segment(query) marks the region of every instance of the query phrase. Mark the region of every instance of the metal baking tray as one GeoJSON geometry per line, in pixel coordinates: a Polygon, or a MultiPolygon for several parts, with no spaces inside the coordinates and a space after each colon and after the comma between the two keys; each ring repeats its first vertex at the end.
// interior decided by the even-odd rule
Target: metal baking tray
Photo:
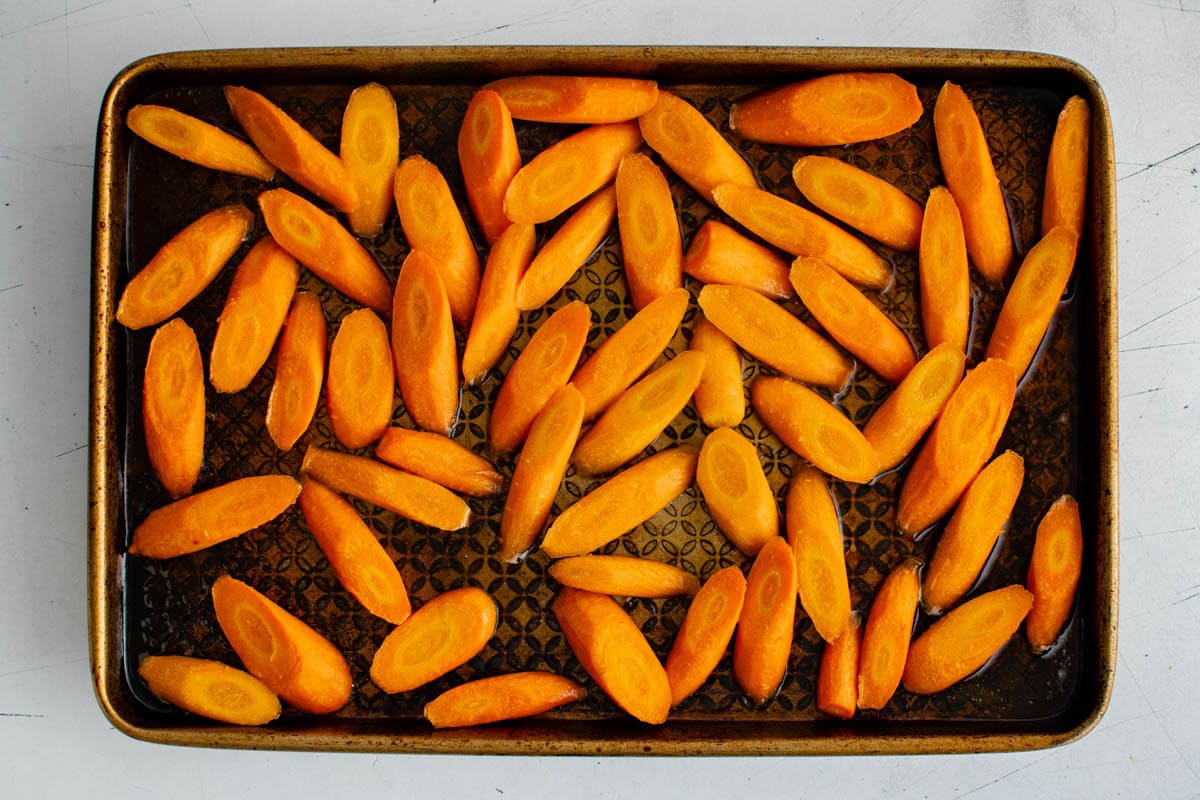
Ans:
{"type": "MultiPolygon", "coordinates": [[[[938,753],[1035,749],[1069,742],[1093,728],[1107,705],[1115,668],[1117,589],[1117,434],[1115,197],[1112,136],[1105,98],[1090,73],[1071,61],[1040,54],[989,51],[724,47],[479,47],[245,50],[178,53],[148,57],[121,71],[107,91],[99,120],[94,229],[89,546],[89,632],[94,684],[101,708],[117,728],[134,737],[164,743],[227,747],[395,752],[635,754],[728,754],[938,753]],[[254,209],[261,183],[189,165],[134,138],[122,123],[130,106],[148,101],[174,106],[237,132],[220,87],[237,83],[263,91],[335,150],[344,103],[353,87],[372,80],[391,87],[399,106],[403,155],[420,152],[440,166],[460,201],[464,200],[454,145],[460,119],[474,88],[497,77],[529,73],[619,74],[651,78],[692,101],[728,135],[729,102],[764,87],[820,74],[853,70],[895,71],[916,84],[926,112],[915,127],[885,139],[847,147],[807,149],[851,161],[895,183],[920,200],[941,180],[932,134],[932,104],[944,79],[962,83],[979,110],[1009,202],[1019,254],[1035,240],[1047,150],[1058,111],[1069,96],[1080,93],[1092,108],[1090,202],[1077,269],[1032,377],[1025,380],[1000,447],[1017,449],[1026,459],[1026,486],[981,590],[1023,581],[1036,522],[1053,497],[1070,490],[1080,500],[1087,546],[1079,602],[1063,643],[1048,657],[1033,656],[1018,636],[982,674],[930,698],[899,691],[886,709],[842,723],[815,710],[814,687],[821,644],[806,616],[799,612],[788,675],[781,691],[763,710],[749,708],[733,681],[728,654],[708,683],[657,728],[624,716],[582,672],[547,609],[555,589],[540,552],[514,567],[494,557],[501,500],[473,501],[474,524],[455,534],[430,530],[356,501],[356,505],[396,559],[417,605],[448,588],[470,584],[490,591],[502,608],[498,632],[483,652],[459,670],[415,692],[388,697],[366,677],[371,657],[389,629],[343,592],[295,509],[261,529],[200,553],[157,563],[125,555],[130,532],[150,510],[168,500],[152,475],[140,434],[141,371],[151,332],[130,333],[114,322],[115,303],[125,283],[169,236],[209,208],[236,201],[254,209]],[[322,631],[348,656],[356,684],[351,702],[337,714],[319,718],[290,711],[270,726],[254,729],[212,724],[157,702],[135,674],[139,659],[154,652],[201,655],[238,663],[215,623],[208,588],[224,571],[248,581],[322,631]],[[435,733],[420,717],[424,702],[465,679],[530,667],[561,671],[589,685],[588,699],[528,721],[435,733]]],[[[324,407],[294,451],[280,455],[261,434],[270,363],[245,392],[209,396],[206,459],[198,489],[250,474],[297,471],[305,445],[333,442],[324,407]]],[[[893,503],[905,466],[861,487],[834,482],[846,532],[847,559],[856,607],[865,610],[882,575],[909,554],[930,554],[934,536],[914,542],[892,533],[893,503]]],[[[657,517],[607,548],[679,563],[703,577],[743,558],[720,536],[694,486],[657,517]]],[[[550,308],[579,297],[592,305],[592,348],[630,316],[615,231],[550,308]]],[[[879,250],[896,264],[896,281],[878,300],[924,351],[916,305],[915,256],[879,250]]],[[[800,150],[760,145],[730,135],[765,187],[799,202],[789,171],[800,150]]],[[[687,605],[676,599],[626,603],[659,655],[665,656],[687,605]]],[[[487,410],[501,380],[494,377],[465,392],[456,437],[482,453],[487,410]]],[[[755,442],[780,498],[795,457],[749,413],[740,430],[755,442]]],[[[228,269],[183,312],[207,352],[232,271],[228,269]]],[[[890,389],[864,368],[839,403],[860,425],[890,389]]],[[[685,239],[717,211],[669,174],[685,239]]],[[[976,285],[972,361],[978,360],[1003,294],[976,285]]],[[[367,244],[393,279],[407,248],[394,216],[383,233],[367,244]]],[[[700,443],[705,433],[690,406],[655,444],[700,443]]],[[[564,134],[563,127],[518,123],[525,158],[564,134]]],[[[320,292],[333,331],[350,304],[306,274],[301,285],[320,292]]],[[[501,374],[548,311],[525,315],[501,374]]],[[[561,510],[590,485],[571,471],[557,499],[561,510]]],[[[681,331],[667,355],[687,346],[681,331]]],[[[398,403],[395,424],[410,424],[398,403]]],[[[761,368],[747,358],[748,380],[761,368]]]]}

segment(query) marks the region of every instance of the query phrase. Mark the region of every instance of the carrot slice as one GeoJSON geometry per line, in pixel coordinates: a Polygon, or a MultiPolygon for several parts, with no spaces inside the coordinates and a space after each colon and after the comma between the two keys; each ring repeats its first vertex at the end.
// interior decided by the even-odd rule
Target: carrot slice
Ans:
{"type": "Polygon", "coordinates": [[[209,168],[267,181],[272,180],[276,170],[252,145],[202,120],[174,109],[156,105],[136,105],[127,112],[126,122],[131,131],[144,140],[184,160],[209,168]]]}
{"type": "Polygon", "coordinates": [[[134,531],[128,553],[154,559],[166,559],[195,552],[234,538],[265,524],[281,514],[295,502],[301,485],[288,475],[266,475],[238,479],[176,501],[152,511],[134,531]]]}
{"type": "Polygon", "coordinates": [[[288,451],[307,429],[313,417],[320,395],[323,380],[327,337],[326,322],[319,298],[310,292],[302,291],[296,293],[279,339],[274,379],[266,410],[265,427],[279,450],[288,451]]]}
{"type": "Polygon", "coordinates": [[[706,359],[704,371],[693,396],[693,402],[704,424],[713,429],[738,425],[745,416],[746,404],[742,377],[743,367],[740,353],[735,343],[701,314],[694,323],[689,349],[705,354],[706,359]]]}
{"type": "Polygon", "coordinates": [[[554,561],[548,569],[550,576],[565,586],[603,594],[644,598],[664,598],[683,594],[695,595],[701,587],[696,577],[678,566],[635,557],[615,555],[581,555],[554,561]]]}
{"type": "Polygon", "coordinates": [[[680,704],[702,686],[717,666],[728,647],[742,610],[747,583],[739,568],[731,566],[717,571],[703,585],[692,601],[665,663],[665,668],[671,688],[673,707],[680,704]]]}
{"type": "Polygon", "coordinates": [[[177,498],[191,493],[203,464],[206,406],[203,369],[199,347],[194,333],[184,320],[176,318],[156,330],[151,342],[145,366],[142,397],[143,425],[147,452],[155,474],[171,496],[177,498]]]}
{"type": "Polygon", "coordinates": [[[857,693],[859,709],[881,709],[889,702],[899,685],[904,674],[920,593],[919,576],[920,561],[908,559],[891,571],[878,590],[871,606],[860,646],[857,693]]]}
{"type": "Polygon", "coordinates": [[[343,114],[339,154],[359,197],[359,204],[346,215],[350,229],[360,236],[371,238],[381,233],[392,203],[391,189],[399,155],[400,130],[396,103],[390,91],[376,82],[355,88],[350,96],[343,114]]]}
{"type": "Polygon", "coordinates": [[[784,539],[776,537],[764,545],[752,565],[747,579],[744,604],[738,623],[734,646],[733,675],[738,684],[756,706],[762,706],[774,696],[782,684],[787,668],[792,643],[797,590],[795,565],[791,549],[784,539]]]}
{"type": "Polygon", "coordinates": [[[787,446],[824,472],[851,483],[866,483],[878,474],[878,456],[864,436],[840,410],[811,390],[789,379],[763,376],[756,379],[751,387],[751,403],[755,412],[768,428],[787,446]]]}
{"type": "Polygon", "coordinates": [[[302,483],[299,504],[307,525],[342,585],[371,613],[393,624],[400,624],[411,614],[411,607],[406,586],[394,562],[351,505],[336,493],[307,477],[302,483]]]}
{"type": "Polygon", "coordinates": [[[798,466],[792,476],[786,499],[786,516],[787,536],[796,563],[799,600],[817,632],[826,642],[833,643],[843,635],[851,612],[851,599],[845,558],[842,528],[838,510],[824,477],[811,467],[798,466]]]}
{"type": "Polygon", "coordinates": [[[510,112],[500,95],[484,87],[473,96],[463,117],[457,144],[458,157],[468,201],[477,222],[489,245],[494,245],[510,223],[503,210],[503,199],[509,183],[521,167],[521,158],[510,112]]]}
{"type": "Polygon", "coordinates": [[[897,525],[902,533],[915,534],[924,530],[947,514],[992,454],[1006,425],[1014,401],[1016,378],[1006,362],[996,359],[988,359],[968,373],[951,395],[927,439],[918,454],[901,490],[897,513],[897,525]]]}
{"type": "Polygon", "coordinates": [[[208,286],[236,251],[249,233],[253,220],[253,213],[242,205],[229,205],[208,212],[175,234],[128,283],[122,293],[116,312],[117,321],[129,329],[136,330],[156,325],[170,318],[208,286]]]}
{"type": "Polygon", "coordinates": [[[1041,222],[1041,231],[1044,236],[1056,227],[1064,226],[1074,231],[1077,236],[1081,235],[1084,223],[1090,131],[1090,111],[1083,97],[1074,96],[1067,101],[1058,118],[1047,164],[1041,222]]]}
{"type": "Polygon", "coordinates": [[[743,286],[773,298],[783,300],[792,296],[793,292],[788,277],[789,263],[772,250],[750,239],[724,223],[716,220],[706,220],[693,235],[683,259],[682,271],[701,282],[743,286]]]}
{"type": "Polygon", "coordinates": [[[229,107],[243,129],[264,157],[299,184],[332,205],[337,211],[350,212],[358,207],[360,200],[354,182],[341,160],[291,117],[261,94],[243,87],[225,86],[224,93],[229,107]]]}
{"type": "Polygon", "coordinates": [[[682,244],[678,219],[670,188],[661,171],[649,156],[639,153],[629,153],[622,159],[615,181],[618,220],[625,278],[630,291],[633,307],[639,311],[659,296],[682,286],[682,244]]]}
{"type": "Polygon", "coordinates": [[[488,439],[494,449],[501,453],[513,451],[523,442],[534,420],[556,391],[568,381],[578,362],[589,329],[591,312],[586,303],[575,301],[558,310],[543,323],[530,339],[505,378],[491,410],[488,439]]]}
{"type": "Polygon", "coordinates": [[[330,422],[335,436],[340,443],[350,449],[362,448],[378,440],[387,428],[392,415],[395,381],[386,325],[369,309],[358,309],[343,318],[330,349],[327,384],[327,403],[330,422]]]}
{"type": "Polygon", "coordinates": [[[716,429],[705,438],[698,460],[696,480],[710,512],[720,528],[735,546],[747,557],[754,557],[767,542],[779,536],[780,527],[778,510],[774,494],[763,471],[755,446],[734,429],[725,427],[716,429]]]}
{"type": "Polygon", "coordinates": [[[608,187],[596,192],[580,205],[538,252],[521,277],[516,293],[516,306],[522,310],[532,310],[548,303],[571,279],[602,243],[611,228],[617,212],[616,189],[608,187]]]}
{"type": "Polygon", "coordinates": [[[858,705],[858,677],[862,632],[860,614],[852,613],[842,634],[835,640],[827,644],[822,653],[817,679],[816,700],[818,710],[835,717],[846,719],[853,717],[858,705]]]}
{"type": "Polygon", "coordinates": [[[550,220],[613,180],[622,157],[640,146],[642,139],[635,122],[623,122],[590,126],[550,146],[521,168],[510,182],[503,201],[504,214],[513,222],[535,224],[550,220]]]}
{"type": "Polygon", "coordinates": [[[376,457],[404,471],[433,481],[454,491],[477,497],[496,496],[502,491],[504,478],[489,461],[477,455],[459,443],[443,435],[392,426],[386,430],[374,449],[376,457]]]}
{"type": "Polygon", "coordinates": [[[331,713],[341,708],[348,702],[353,687],[348,664],[337,648],[318,632],[250,586],[228,575],[222,575],[212,585],[212,599],[219,626],[248,671],[285,700],[302,711],[315,714],[331,713]]]}
{"type": "Polygon", "coordinates": [[[494,676],[464,683],[447,690],[424,706],[423,715],[436,729],[474,726],[537,715],[558,707],[583,699],[587,694],[586,689],[568,678],[550,672],[528,671],[494,676]]]}
{"type": "Polygon", "coordinates": [[[671,448],[651,456],[609,479],[562,512],[551,525],[542,541],[541,548],[551,559],[588,553],[619,537],[650,519],[690,486],[695,476],[698,453],[686,448],[671,448]]]}
{"type": "Polygon", "coordinates": [[[681,354],[633,385],[614,402],[580,440],[571,459],[581,472],[588,475],[605,473],[617,468],[634,458],[660,434],[683,409],[697,386],[704,369],[705,355],[690,351],[681,354]]]}
{"type": "Polygon", "coordinates": [[[465,587],[442,593],[430,600],[399,625],[387,636],[374,656],[370,669],[370,678],[383,691],[390,694],[408,691],[422,686],[463,665],[481,652],[495,632],[498,618],[496,602],[483,590],[473,587],[465,587]]]}
{"type": "Polygon", "coordinates": [[[248,673],[214,660],[181,656],[149,656],[138,666],[138,673],[155,696],[182,709],[210,719],[237,725],[263,725],[277,718],[282,713],[279,698],[266,684],[248,673]]]}
{"type": "Polygon", "coordinates": [[[980,669],[1007,643],[1029,612],[1034,597],[1020,585],[1012,585],[984,594],[965,603],[936,622],[911,644],[903,676],[905,689],[915,694],[930,694],[942,691],[980,669]]]}
{"type": "Polygon", "coordinates": [[[438,271],[432,259],[424,251],[412,250],[405,259],[397,280],[393,302],[391,339],[396,379],[408,413],[415,424],[428,430],[448,434],[453,427],[459,409],[459,387],[457,358],[451,306],[438,271]]]}
{"type": "Polygon", "coordinates": [[[793,180],[804,197],[815,206],[854,229],[898,251],[909,253],[918,249],[923,215],[922,207],[908,195],[892,184],[846,162],[823,156],[805,156],[796,161],[792,172],[793,180]]]}
{"type": "Polygon", "coordinates": [[[971,310],[969,269],[962,219],[953,195],[943,187],[934,187],[930,191],[923,217],[919,250],[919,273],[921,318],[926,341],[932,349],[946,342],[965,353],[968,344],[971,310]]]}
{"type": "Polygon", "coordinates": [[[1053,503],[1039,524],[1035,538],[1026,587],[1033,594],[1033,605],[1026,622],[1026,634],[1035,651],[1043,652],[1051,648],[1058,639],[1068,620],[1081,576],[1083,549],[1082,528],[1077,501],[1069,495],[1064,495],[1053,503]]]}
{"type": "Polygon", "coordinates": [[[277,243],[322,280],[347,297],[381,314],[388,313],[392,289],[390,282],[373,256],[334,218],[303,198],[285,189],[274,189],[259,194],[258,201],[266,226],[277,243]]]}
{"type": "Polygon", "coordinates": [[[535,230],[531,225],[512,224],[500,236],[489,251],[475,311],[463,351],[462,370],[465,382],[469,385],[477,383],[504,355],[519,324],[520,312],[516,303],[518,285],[532,258],[535,245],[535,230]]]}
{"type": "Polygon", "coordinates": [[[470,520],[470,510],[466,503],[444,487],[427,479],[400,471],[368,458],[310,446],[307,450],[301,466],[301,472],[338,492],[349,494],[422,524],[442,530],[458,530],[467,526],[470,520]]]}
{"type": "Polygon", "coordinates": [[[547,123],[592,124],[621,122],[636,118],[654,105],[659,93],[656,81],[620,77],[529,75],[504,78],[485,85],[483,89],[497,92],[516,119],[547,123]]]}
{"type": "Polygon", "coordinates": [[[642,722],[659,725],[666,720],[671,704],[671,690],[666,673],[638,626],[611,597],[568,587],[559,592],[551,606],[563,634],[580,664],[618,706],[642,722]]]}
{"type": "Polygon", "coordinates": [[[920,118],[923,109],[914,85],[894,74],[882,73],[849,72],[827,75],[775,88],[734,104],[730,116],[730,127],[740,136],[765,143],[799,146],[829,146],[851,144],[886,137],[912,126],[920,118]]]}

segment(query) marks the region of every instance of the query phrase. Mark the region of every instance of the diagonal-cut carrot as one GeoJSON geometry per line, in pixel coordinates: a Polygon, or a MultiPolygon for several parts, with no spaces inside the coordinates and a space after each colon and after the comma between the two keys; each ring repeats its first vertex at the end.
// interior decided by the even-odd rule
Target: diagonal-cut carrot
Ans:
{"type": "Polygon", "coordinates": [[[457,416],[459,405],[458,367],[451,307],[435,264],[422,250],[412,250],[405,259],[398,277],[393,300],[391,342],[397,382],[407,410],[414,424],[431,431],[449,435],[457,416]]]}
{"type": "Polygon", "coordinates": [[[639,153],[629,153],[622,159],[615,181],[618,221],[625,278],[629,288],[633,307],[639,310],[667,292],[682,286],[682,244],[678,219],[670,188],[661,171],[649,156],[639,153]]]}
{"type": "Polygon", "coordinates": [[[185,160],[210,168],[267,181],[274,177],[276,170],[252,145],[204,121],[174,109],[156,105],[136,105],[126,113],[126,122],[131,131],[151,144],[185,160]]]}
{"type": "Polygon", "coordinates": [[[521,277],[516,293],[516,306],[522,310],[531,310],[547,304],[584,264],[605,238],[612,226],[617,210],[615,190],[610,186],[596,192],[580,205],[538,252],[521,277]]]}
{"type": "Polygon", "coordinates": [[[794,294],[788,278],[789,262],[770,249],[750,239],[724,223],[716,220],[707,220],[693,235],[682,264],[683,272],[704,283],[729,284],[749,288],[774,299],[785,300],[794,294]]]}
{"type": "Polygon", "coordinates": [[[1043,236],[1060,225],[1070,228],[1078,235],[1082,235],[1085,213],[1090,131],[1090,111],[1083,97],[1075,96],[1067,101],[1058,118],[1047,164],[1041,222],[1041,231],[1043,236]]]}
{"type": "Polygon", "coordinates": [[[551,577],[566,586],[602,594],[644,598],[664,598],[683,594],[694,595],[700,588],[698,578],[678,566],[642,558],[616,555],[581,555],[558,560],[551,564],[548,571],[551,577]]]}
{"type": "Polygon", "coordinates": [[[198,342],[192,329],[181,319],[176,318],[157,329],[151,341],[145,365],[142,398],[143,424],[147,453],[156,476],[174,499],[190,493],[198,478],[204,459],[205,415],[206,405],[203,368],[198,342]]]}
{"type": "Polygon", "coordinates": [[[587,694],[586,689],[568,678],[549,672],[530,671],[498,675],[467,682],[449,689],[425,705],[423,715],[436,729],[474,726],[537,715],[566,704],[583,699],[587,694]]]}
{"type": "Polygon", "coordinates": [[[404,471],[433,481],[454,491],[473,496],[484,497],[498,495],[502,490],[504,479],[491,463],[449,437],[439,434],[391,426],[382,436],[375,448],[376,457],[404,471]]]}
{"type": "Polygon", "coordinates": [[[532,225],[511,224],[500,236],[489,251],[475,311],[462,355],[462,370],[465,382],[469,385],[477,384],[490,369],[496,365],[504,354],[519,324],[520,312],[516,302],[518,286],[522,275],[530,263],[535,248],[535,231],[532,225]]]}
{"type": "Polygon", "coordinates": [[[310,292],[301,291],[296,293],[279,339],[274,378],[265,416],[265,427],[278,448],[285,451],[290,449],[310,425],[320,396],[324,373],[327,332],[326,322],[319,298],[310,292]]]}
{"type": "Polygon", "coordinates": [[[484,90],[492,90],[501,97],[516,119],[540,122],[578,124],[594,124],[618,122],[634,119],[654,105],[658,95],[657,83],[651,80],[600,76],[527,75],[504,78],[485,85],[484,90]]]}
{"type": "Polygon", "coordinates": [[[1027,579],[1026,588],[1033,594],[1033,605],[1026,620],[1026,634],[1035,651],[1044,652],[1054,645],[1067,623],[1081,576],[1084,543],[1078,504],[1071,495],[1063,495],[1051,505],[1039,524],[1036,534],[1027,579]]]}
{"type": "Polygon", "coordinates": [[[682,97],[660,90],[655,105],[638,117],[638,123],[647,144],[660,155],[668,166],[707,201],[712,201],[714,188],[723,183],[730,183],[750,187],[757,187],[757,181],[750,166],[746,161],[697,108],[682,97]]]}
{"type": "Polygon", "coordinates": [[[521,166],[521,158],[510,112],[499,94],[486,88],[477,92],[472,98],[464,115],[458,138],[457,151],[468,201],[474,216],[487,242],[493,246],[510,223],[503,210],[503,199],[509,183],[521,166]]]}
{"type": "Polygon", "coordinates": [[[786,673],[792,645],[797,592],[795,565],[791,549],[784,539],[776,537],[763,546],[751,567],[747,580],[744,603],[738,623],[734,647],[733,672],[735,680],[756,706],[762,706],[778,692],[786,673]]]}
{"type": "Polygon", "coordinates": [[[693,599],[664,665],[672,691],[672,706],[677,706],[702,686],[715,669],[728,647],[742,610],[747,583],[739,568],[731,566],[717,571],[707,580],[693,599]]]}
{"type": "Polygon", "coordinates": [[[393,179],[399,157],[400,135],[396,103],[390,91],[377,83],[370,83],[353,90],[344,111],[341,133],[339,156],[353,183],[359,199],[358,206],[347,214],[348,225],[357,235],[372,239],[381,232],[391,207],[393,179]]]}
{"type": "Polygon", "coordinates": [[[891,571],[877,591],[870,610],[861,642],[857,685],[858,709],[882,709],[890,700],[901,682],[908,654],[920,592],[919,576],[920,562],[914,559],[907,559],[891,571]]]}
{"type": "Polygon", "coordinates": [[[338,441],[348,449],[359,449],[376,441],[385,431],[392,416],[395,382],[386,326],[370,309],[357,309],[343,318],[330,349],[326,386],[327,407],[331,426],[338,441]]]}
{"type": "Polygon", "coordinates": [[[262,725],[277,719],[281,712],[281,705],[277,695],[263,682],[246,672],[214,660],[182,656],[148,656],[138,667],[138,673],[156,697],[188,711],[210,719],[237,725],[262,725]]]}
{"type": "Polygon", "coordinates": [[[796,562],[799,599],[819,636],[831,644],[843,635],[851,610],[851,601],[841,522],[837,508],[825,479],[814,469],[800,465],[791,477],[786,502],[787,535],[796,562]]]}
{"type": "Polygon", "coordinates": [[[702,315],[697,316],[693,325],[690,349],[703,353],[706,359],[704,372],[693,396],[694,405],[704,424],[712,428],[737,426],[745,416],[746,406],[741,355],[735,343],[702,315]]]}
{"type": "Polygon", "coordinates": [[[932,349],[943,343],[948,343],[964,353],[968,344],[971,316],[970,279],[965,238],[961,216],[952,194],[941,186],[930,189],[922,223],[919,252],[920,311],[926,342],[932,349]]]}
{"type": "Polygon", "coordinates": [[[793,168],[792,175],[796,186],[810,203],[854,229],[898,251],[909,252],[917,250],[920,236],[923,211],[920,205],[896,186],[849,163],[834,158],[813,155],[799,158],[793,168]]]}
{"type": "Polygon", "coordinates": [[[717,428],[705,438],[698,461],[696,480],[710,512],[720,528],[734,545],[746,556],[754,557],[767,542],[777,537],[780,531],[779,514],[774,494],[767,480],[754,445],[733,428],[717,428]]]}
{"type": "Polygon", "coordinates": [[[851,615],[841,636],[826,645],[821,656],[816,689],[818,709],[824,713],[844,719],[853,717],[858,705],[858,672],[862,632],[860,615],[856,612],[851,615]]]}

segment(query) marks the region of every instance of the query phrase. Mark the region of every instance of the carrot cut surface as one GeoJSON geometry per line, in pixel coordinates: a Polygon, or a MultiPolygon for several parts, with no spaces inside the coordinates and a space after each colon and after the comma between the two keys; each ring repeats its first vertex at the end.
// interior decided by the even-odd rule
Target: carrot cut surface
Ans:
{"type": "Polygon", "coordinates": [[[565,586],[602,594],[644,598],[662,598],[685,594],[694,596],[700,588],[698,578],[678,566],[641,558],[617,555],[581,555],[554,561],[548,569],[550,576],[565,586]]]}
{"type": "Polygon", "coordinates": [[[624,272],[634,308],[639,310],[669,291],[682,287],[682,243],[677,215],[670,188],[661,171],[649,156],[631,152],[622,159],[615,180],[617,212],[624,272]]]}
{"type": "Polygon", "coordinates": [[[618,77],[583,76],[529,75],[504,78],[485,85],[483,90],[491,90],[501,97],[515,119],[539,122],[575,124],[595,124],[620,122],[634,119],[652,108],[659,94],[656,81],[618,77]]]}
{"type": "Polygon", "coordinates": [[[777,693],[785,676],[792,644],[797,591],[795,565],[791,549],[783,539],[777,537],[765,544],[752,564],[747,578],[744,603],[738,623],[734,646],[733,675],[738,684],[756,706],[762,706],[777,693]]]}
{"type": "Polygon", "coordinates": [[[142,397],[143,425],[147,452],[155,475],[173,498],[190,494],[198,478],[203,462],[206,419],[206,405],[203,368],[199,346],[193,331],[183,320],[176,318],[156,330],[151,342],[145,366],[142,397]]]}
{"type": "Polygon", "coordinates": [[[750,239],[719,220],[706,220],[693,235],[682,263],[683,272],[704,283],[729,284],[752,289],[771,298],[783,300],[793,295],[788,275],[790,263],[770,249],[750,239]]]}
{"type": "Polygon", "coordinates": [[[519,323],[520,313],[517,303],[517,290],[522,276],[531,262],[536,240],[533,225],[511,224],[498,238],[489,252],[473,317],[462,355],[462,374],[467,385],[475,385],[497,364],[506,352],[519,323]]]}
{"type": "Polygon", "coordinates": [[[264,683],[247,672],[210,659],[181,656],[149,656],[138,666],[138,673],[156,697],[189,712],[211,719],[237,725],[263,725],[277,719],[281,712],[279,697],[264,683]]]}
{"type": "Polygon", "coordinates": [[[331,426],[338,441],[349,449],[362,448],[378,440],[387,428],[393,411],[395,379],[386,325],[369,309],[357,309],[343,318],[330,349],[327,383],[327,405],[331,426]]]}
{"type": "Polygon", "coordinates": [[[705,438],[698,460],[696,480],[713,519],[734,545],[746,556],[754,557],[766,543],[779,536],[780,527],[778,510],[774,494],[763,471],[755,446],[733,428],[717,428],[705,438]]]}
{"type": "Polygon", "coordinates": [[[845,558],[842,527],[837,507],[824,477],[810,467],[800,466],[794,472],[789,485],[785,509],[787,536],[796,563],[799,600],[821,638],[831,644],[843,635],[851,612],[851,598],[845,558]]]}
{"type": "Polygon", "coordinates": [[[752,169],[746,161],[697,108],[683,98],[660,90],[655,104],[637,119],[647,145],[660,155],[667,165],[707,201],[712,201],[714,189],[721,184],[728,183],[757,188],[757,181],[752,169]]]}
{"type": "Polygon", "coordinates": [[[917,250],[921,231],[923,209],[915,200],[894,185],[846,162],[823,156],[806,156],[797,160],[792,171],[794,183],[807,200],[815,206],[854,229],[898,251],[909,252],[917,250]]]}
{"type": "Polygon", "coordinates": [[[126,125],[140,138],[184,160],[209,168],[267,181],[273,180],[276,170],[253,146],[215,126],[177,110],[157,105],[136,105],[127,112],[126,125]]]}
{"type": "Polygon", "coordinates": [[[367,238],[375,237],[381,232],[392,205],[392,186],[399,156],[400,132],[396,103],[390,91],[379,83],[369,83],[354,90],[349,97],[343,115],[339,155],[353,183],[359,199],[358,205],[347,214],[348,225],[357,235],[367,238]]]}
{"type": "Polygon", "coordinates": [[[616,192],[611,186],[598,191],[582,203],[537,253],[521,277],[516,294],[516,306],[522,310],[531,310],[545,305],[563,288],[603,242],[611,228],[617,212],[616,192]]]}
{"type": "Polygon", "coordinates": [[[275,374],[265,416],[265,426],[275,445],[281,450],[288,451],[308,428],[315,412],[322,388],[327,340],[327,325],[319,298],[310,292],[300,291],[295,294],[280,336],[276,359],[275,374]]]}
{"type": "Polygon", "coordinates": [[[500,95],[486,88],[477,92],[472,98],[464,115],[457,143],[458,157],[468,201],[480,229],[489,245],[494,245],[510,223],[503,210],[503,199],[509,184],[522,163],[511,115],[500,95]]]}
{"type": "Polygon", "coordinates": [[[746,588],[746,581],[739,568],[731,566],[717,571],[703,585],[692,600],[665,663],[665,668],[672,692],[672,706],[677,706],[699,689],[713,672],[727,650],[742,610],[746,588]]]}
{"type": "Polygon", "coordinates": [[[1047,162],[1041,221],[1041,231],[1044,236],[1057,227],[1062,226],[1073,230],[1078,237],[1082,235],[1086,206],[1090,129],[1090,111],[1086,101],[1082,97],[1074,96],[1067,101],[1058,118],[1047,162]]]}
{"type": "Polygon", "coordinates": [[[553,673],[537,671],[528,671],[493,676],[458,685],[444,692],[424,706],[423,715],[436,729],[474,726],[538,715],[558,707],[583,699],[587,694],[586,689],[570,679],[553,673]]]}
{"type": "Polygon", "coordinates": [[[826,714],[843,719],[852,718],[858,706],[858,668],[860,657],[862,627],[859,615],[855,613],[850,616],[841,635],[835,640],[827,644],[822,653],[817,679],[816,702],[818,710],[826,714]]]}
{"type": "Polygon", "coordinates": [[[869,612],[860,647],[857,694],[859,709],[882,709],[893,696],[904,674],[919,598],[919,561],[908,559],[892,570],[877,591],[869,612]]]}
{"type": "Polygon", "coordinates": [[[404,471],[433,481],[454,491],[477,497],[496,496],[503,490],[504,478],[487,459],[477,455],[451,438],[440,434],[390,426],[374,448],[376,457],[404,471]]]}
{"type": "Polygon", "coordinates": [[[1051,648],[1059,638],[1069,618],[1081,575],[1084,543],[1078,505],[1071,495],[1064,495],[1053,503],[1038,525],[1028,573],[1026,587],[1033,595],[1033,605],[1025,621],[1027,637],[1036,652],[1043,652],[1051,648]]]}
{"type": "Polygon", "coordinates": [[[391,344],[396,378],[405,406],[413,422],[421,428],[448,435],[454,425],[459,409],[459,378],[452,306],[434,261],[421,250],[411,250],[405,259],[398,277],[392,304],[391,344]]]}
{"type": "Polygon", "coordinates": [[[704,424],[712,428],[730,427],[738,425],[745,416],[746,406],[744,387],[742,378],[743,368],[741,356],[736,344],[703,316],[699,314],[693,325],[690,349],[704,354],[706,358],[704,372],[693,396],[693,402],[704,424]]]}
{"type": "Polygon", "coordinates": [[[926,342],[931,349],[946,342],[963,353],[967,349],[971,317],[970,276],[962,219],[953,195],[943,187],[935,187],[930,190],[922,222],[919,252],[919,281],[921,318],[926,342]]]}

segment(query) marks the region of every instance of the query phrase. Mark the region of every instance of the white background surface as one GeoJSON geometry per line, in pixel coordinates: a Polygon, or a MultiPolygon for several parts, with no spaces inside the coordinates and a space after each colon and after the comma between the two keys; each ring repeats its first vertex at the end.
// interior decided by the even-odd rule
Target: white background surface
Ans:
{"type": "Polygon", "coordinates": [[[1040,2],[936,0],[809,2],[581,0],[553,8],[537,0],[441,0],[413,2],[90,0],[0,2],[0,485],[0,797],[240,798],[383,796],[442,797],[756,797],[1145,797],[1200,797],[1200,550],[1196,396],[1200,301],[1200,5],[1194,0],[1040,2]],[[103,90],[120,67],[145,54],[178,49],[347,44],[456,44],[461,43],[860,45],[982,47],[1048,51],[1078,60],[1098,77],[1112,107],[1119,180],[1122,535],[1120,657],[1112,705],[1097,730],[1078,743],[1052,751],[1007,755],[887,758],[708,760],[559,758],[554,760],[225,752],[160,747],[127,739],[106,723],[93,699],[88,672],[84,591],[90,231],[95,123],[103,90]]]}

